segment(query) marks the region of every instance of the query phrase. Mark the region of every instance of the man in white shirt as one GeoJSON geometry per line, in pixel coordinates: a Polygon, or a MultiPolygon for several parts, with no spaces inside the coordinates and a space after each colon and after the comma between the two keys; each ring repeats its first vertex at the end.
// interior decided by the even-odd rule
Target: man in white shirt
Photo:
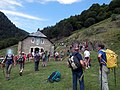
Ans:
{"type": "Polygon", "coordinates": [[[86,69],[90,68],[90,50],[89,52],[88,47],[86,47],[84,52],[84,56],[86,67],[86,69]]]}

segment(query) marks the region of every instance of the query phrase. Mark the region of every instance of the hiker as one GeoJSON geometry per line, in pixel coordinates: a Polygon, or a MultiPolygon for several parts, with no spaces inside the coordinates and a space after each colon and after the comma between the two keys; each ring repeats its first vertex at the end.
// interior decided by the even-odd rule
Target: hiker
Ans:
{"type": "Polygon", "coordinates": [[[51,53],[49,50],[48,57],[48,61],[50,61],[51,53]]]}
{"type": "Polygon", "coordinates": [[[90,50],[89,52],[88,47],[85,47],[84,56],[85,63],[86,67],[86,69],[90,68],[91,64],[90,63],[90,50]]]}
{"type": "Polygon", "coordinates": [[[107,67],[105,61],[106,63],[106,53],[101,50],[105,50],[104,49],[105,46],[101,44],[99,44],[98,47],[98,59],[100,66],[99,73],[99,77],[101,88],[101,90],[109,90],[108,83],[108,79],[107,79],[109,71],[109,69],[107,67]]]}
{"type": "Polygon", "coordinates": [[[30,62],[30,58],[31,54],[29,52],[27,55],[28,62],[30,62]]]}
{"type": "Polygon", "coordinates": [[[25,59],[25,57],[24,52],[20,53],[18,60],[19,66],[19,74],[21,77],[24,69],[25,59]]]}
{"type": "Polygon", "coordinates": [[[59,54],[56,50],[55,55],[55,61],[58,61],[59,57],[59,54]]]}
{"type": "Polygon", "coordinates": [[[47,66],[48,56],[48,54],[49,56],[48,51],[45,51],[42,56],[43,64],[42,62],[43,67],[46,67],[47,66]]]}
{"type": "Polygon", "coordinates": [[[38,51],[36,51],[34,55],[34,60],[35,68],[34,66],[35,71],[39,71],[38,67],[39,67],[40,55],[38,51]]]}
{"type": "Polygon", "coordinates": [[[14,57],[15,67],[18,63],[18,55],[15,55],[14,57]]]}
{"type": "Polygon", "coordinates": [[[62,61],[64,56],[64,52],[62,50],[60,53],[60,60],[62,61]]]}
{"type": "Polygon", "coordinates": [[[5,64],[6,69],[6,73],[5,74],[6,80],[10,80],[10,75],[12,67],[12,65],[14,62],[13,58],[14,56],[11,49],[9,49],[7,55],[6,55],[4,60],[2,62],[3,67],[2,65],[3,68],[5,64]]]}
{"type": "Polygon", "coordinates": [[[84,68],[85,68],[84,62],[80,53],[79,52],[79,44],[78,43],[74,43],[72,47],[72,56],[78,57],[77,58],[79,62],[77,63],[80,63],[81,67],[74,70],[72,68],[72,72],[73,86],[73,90],[77,90],[77,80],[79,80],[80,88],[80,90],[84,90],[84,80],[83,69],[84,68]],[[82,67],[83,67],[83,68],[82,68],[82,67]]]}

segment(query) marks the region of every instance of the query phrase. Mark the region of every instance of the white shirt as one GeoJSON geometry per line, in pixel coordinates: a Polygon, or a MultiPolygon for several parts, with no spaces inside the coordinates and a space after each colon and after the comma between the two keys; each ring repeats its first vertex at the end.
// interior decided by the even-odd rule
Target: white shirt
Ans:
{"type": "Polygon", "coordinates": [[[84,57],[90,57],[90,52],[87,50],[85,50],[84,53],[84,57]]]}

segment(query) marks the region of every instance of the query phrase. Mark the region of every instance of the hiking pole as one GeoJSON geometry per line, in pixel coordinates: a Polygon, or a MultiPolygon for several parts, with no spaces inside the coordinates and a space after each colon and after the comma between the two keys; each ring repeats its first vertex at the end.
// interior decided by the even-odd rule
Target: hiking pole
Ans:
{"type": "Polygon", "coordinates": [[[101,90],[102,90],[102,65],[100,65],[101,77],[101,90]]]}
{"type": "Polygon", "coordinates": [[[116,68],[114,66],[114,75],[115,87],[116,85],[116,68]]]}

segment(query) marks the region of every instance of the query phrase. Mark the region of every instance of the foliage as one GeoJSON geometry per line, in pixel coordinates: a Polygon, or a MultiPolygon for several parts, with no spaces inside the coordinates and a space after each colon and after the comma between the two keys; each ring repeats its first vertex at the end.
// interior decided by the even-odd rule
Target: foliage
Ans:
{"type": "Polygon", "coordinates": [[[19,41],[25,37],[28,33],[27,32],[16,27],[2,12],[0,12],[0,49],[2,49],[10,46],[13,45],[17,44],[18,42],[19,41]]]}
{"type": "Polygon", "coordinates": [[[112,11],[116,14],[120,14],[120,8],[116,8],[112,11]]]}
{"type": "Polygon", "coordinates": [[[71,16],[67,19],[64,19],[57,23],[55,24],[57,25],[46,27],[48,28],[45,28],[41,31],[47,36],[51,39],[56,38],[57,40],[70,35],[73,34],[71,33],[77,30],[82,30],[80,29],[88,27],[95,23],[97,23],[110,17],[111,17],[111,15],[115,13],[118,14],[119,14],[120,10],[119,11],[120,5],[120,0],[112,0],[108,5],[104,3],[101,5],[97,4],[99,3],[93,4],[92,4],[90,8],[81,12],[81,14],[73,16],[71,16]]]}
{"type": "Polygon", "coordinates": [[[95,19],[93,18],[89,18],[84,22],[84,26],[87,27],[88,27],[94,24],[95,23],[95,19]]]}

